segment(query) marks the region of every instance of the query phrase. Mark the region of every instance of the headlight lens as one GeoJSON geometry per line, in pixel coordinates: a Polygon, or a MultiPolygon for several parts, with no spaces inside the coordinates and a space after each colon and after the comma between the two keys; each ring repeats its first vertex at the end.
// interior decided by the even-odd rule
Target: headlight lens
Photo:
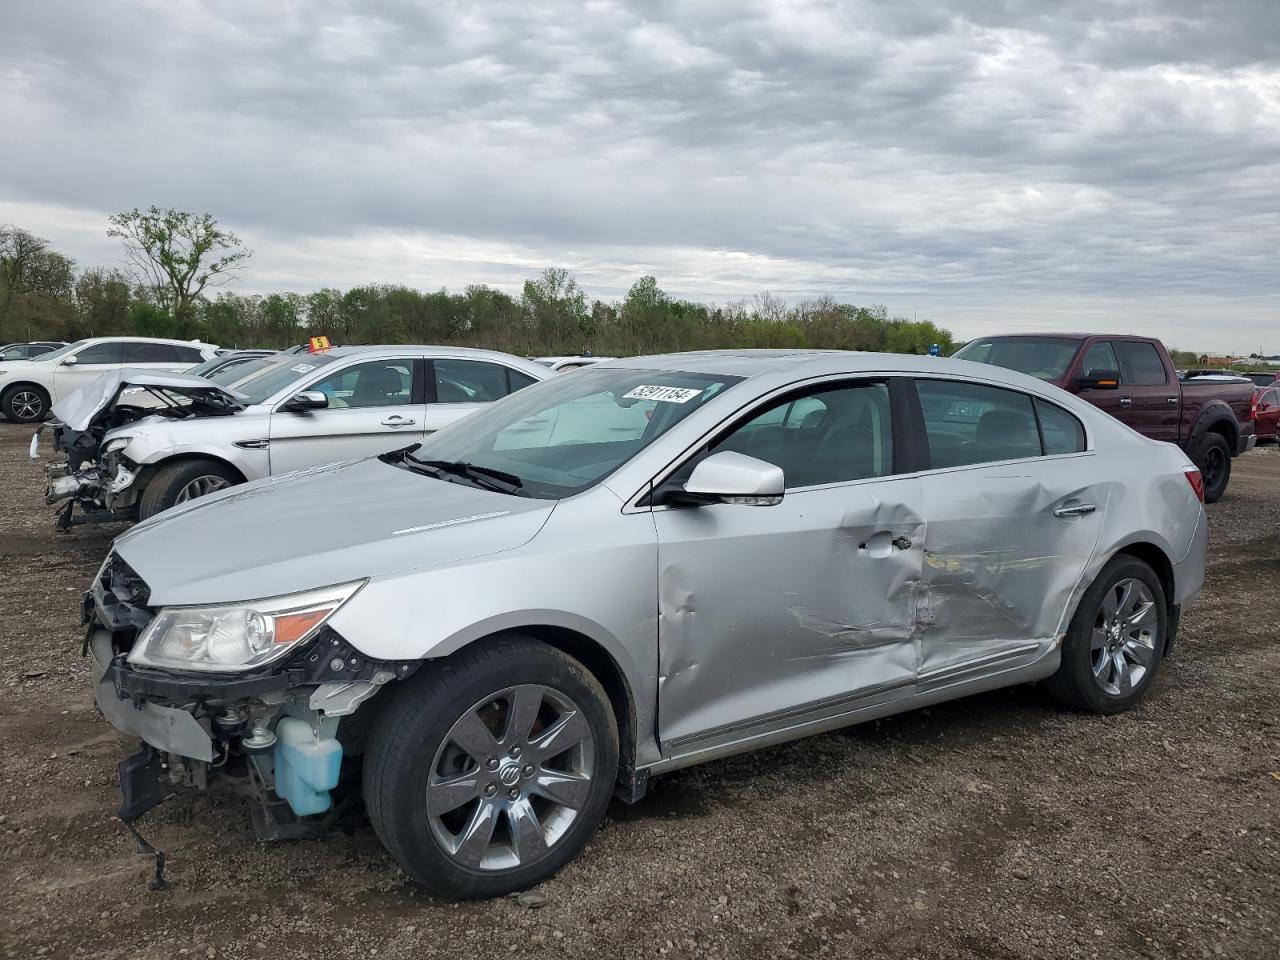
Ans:
{"type": "Polygon", "coordinates": [[[113,438],[106,443],[101,451],[105,454],[124,449],[131,441],[133,437],[127,436],[113,438]]]}
{"type": "Polygon", "coordinates": [[[363,580],[292,595],[242,603],[215,606],[163,608],[146,627],[128,656],[129,663],[139,666],[206,672],[239,672],[271,663],[312,637],[327,620],[365,584],[363,580]]]}

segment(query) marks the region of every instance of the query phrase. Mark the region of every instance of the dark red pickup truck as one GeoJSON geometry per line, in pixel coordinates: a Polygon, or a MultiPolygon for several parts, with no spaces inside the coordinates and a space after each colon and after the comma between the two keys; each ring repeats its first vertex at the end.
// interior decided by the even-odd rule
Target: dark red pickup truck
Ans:
{"type": "Polygon", "coordinates": [[[1031,334],[976,338],[955,353],[955,357],[1009,368],[1042,379],[1089,401],[1147,437],[1178,444],[1202,472],[1206,502],[1216,502],[1227,488],[1232,458],[1252,448],[1256,440],[1253,413],[1254,383],[1244,378],[1231,376],[1180,380],[1165,348],[1159,340],[1134,336],[1070,334],[1031,334]]]}

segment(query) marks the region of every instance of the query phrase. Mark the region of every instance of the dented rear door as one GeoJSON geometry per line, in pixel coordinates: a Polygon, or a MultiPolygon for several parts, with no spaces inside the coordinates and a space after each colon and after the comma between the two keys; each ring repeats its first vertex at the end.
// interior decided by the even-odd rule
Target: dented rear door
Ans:
{"type": "Polygon", "coordinates": [[[920,687],[942,685],[1022,665],[1045,655],[1055,644],[1064,612],[1097,542],[1107,504],[1107,485],[1098,480],[1091,451],[1045,457],[1029,396],[1018,391],[942,380],[917,381],[934,470],[923,473],[923,508],[928,521],[918,608],[920,687]]]}

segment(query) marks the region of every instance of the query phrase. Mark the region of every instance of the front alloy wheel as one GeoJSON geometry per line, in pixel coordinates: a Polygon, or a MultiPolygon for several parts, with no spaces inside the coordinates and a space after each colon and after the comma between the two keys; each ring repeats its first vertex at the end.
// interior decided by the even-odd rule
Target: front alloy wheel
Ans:
{"type": "Polygon", "coordinates": [[[499,896],[526,888],[552,876],[580,850],[595,830],[613,793],[618,761],[618,735],[614,712],[600,683],[580,662],[543,643],[511,635],[479,642],[446,659],[426,663],[416,675],[392,691],[371,732],[363,766],[364,798],[371,822],[387,849],[415,880],[436,896],[464,899],[499,896]]]}
{"type": "Polygon", "coordinates": [[[487,872],[537,863],[561,840],[581,813],[589,797],[594,765],[594,739],[579,707],[564,693],[539,684],[524,684],[500,692],[472,706],[453,725],[435,755],[427,785],[426,802],[433,834],[444,850],[462,866],[487,872]]]}

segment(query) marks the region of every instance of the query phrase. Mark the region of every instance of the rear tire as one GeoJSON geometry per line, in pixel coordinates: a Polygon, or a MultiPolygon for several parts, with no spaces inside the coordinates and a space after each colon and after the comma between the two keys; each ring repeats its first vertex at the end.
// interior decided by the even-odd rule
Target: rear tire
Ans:
{"type": "Polygon", "coordinates": [[[1202,476],[1206,503],[1215,503],[1224,495],[1229,482],[1232,464],[1231,450],[1226,440],[1221,434],[1210,432],[1203,438],[1193,459],[1202,476]]]}
{"type": "Polygon", "coordinates": [[[525,889],[552,876],[581,850],[597,829],[613,792],[618,762],[618,735],[614,714],[600,683],[578,661],[543,643],[514,635],[466,649],[448,660],[429,663],[395,693],[374,724],[363,766],[363,788],[367,812],[380,840],[405,871],[432,895],[453,899],[490,898],[525,889]]]}
{"type": "Polygon", "coordinates": [[[139,520],[145,520],[175,505],[242,482],[236,471],[227,465],[214,460],[203,459],[181,461],[161,467],[151,479],[141,497],[138,510],[139,520]]]}
{"type": "Polygon", "coordinates": [[[29,423],[41,420],[47,415],[50,407],[50,395],[42,387],[32,384],[17,384],[6,390],[0,400],[0,410],[7,419],[16,423],[29,423]]]}
{"type": "Polygon", "coordinates": [[[1059,670],[1046,682],[1047,690],[1060,702],[1078,709],[1107,715],[1123,712],[1136,705],[1153,682],[1163,658],[1169,635],[1168,613],[1164,590],[1156,573],[1146,562],[1123,554],[1110,561],[1084,595],[1068,629],[1063,645],[1059,670]]]}

